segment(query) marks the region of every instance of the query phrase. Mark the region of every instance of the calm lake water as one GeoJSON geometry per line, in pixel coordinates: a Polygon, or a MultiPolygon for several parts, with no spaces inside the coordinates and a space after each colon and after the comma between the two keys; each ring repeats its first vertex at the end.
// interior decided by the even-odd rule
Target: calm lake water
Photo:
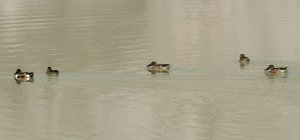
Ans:
{"type": "Polygon", "coordinates": [[[0,0],[0,139],[7,140],[151,140],[199,140],[251,140],[255,139],[266,140],[300,139],[300,40],[300,0],[229,0],[225,1],[215,0],[67,0],[0,0]],[[173,65],[170,72],[153,74],[147,71],[145,66],[154,60],[163,63],[169,63],[173,65]],[[17,68],[35,72],[34,81],[17,83],[12,76],[17,68]],[[289,67],[289,74],[272,76],[264,74],[263,70],[270,64],[289,67]],[[243,67],[238,63],[239,53],[244,53],[252,59],[249,65],[243,67]],[[59,77],[48,77],[45,72],[48,65],[60,70],[59,77]]]}

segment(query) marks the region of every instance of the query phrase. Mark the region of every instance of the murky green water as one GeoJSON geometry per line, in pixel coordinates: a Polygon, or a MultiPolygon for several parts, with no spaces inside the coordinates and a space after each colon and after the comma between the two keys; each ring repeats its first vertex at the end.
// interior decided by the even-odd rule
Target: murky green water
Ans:
{"type": "Polygon", "coordinates": [[[110,1],[98,0],[0,0],[0,139],[9,140],[69,140],[95,139],[116,140],[151,139],[172,140],[211,139],[230,140],[235,139],[249,140],[258,139],[267,140],[298,139],[300,135],[300,87],[299,39],[300,33],[300,2],[295,0],[255,0],[251,1],[239,0],[220,1],[192,0],[114,0],[110,1]],[[169,73],[150,74],[144,67],[153,60],[163,63],[169,63],[173,65],[169,73]],[[17,68],[35,72],[34,82],[23,82],[19,84],[14,80],[13,75],[17,68]],[[270,64],[277,66],[289,66],[289,71],[287,75],[268,76],[262,71],[270,64]],[[240,53],[245,53],[252,60],[250,65],[243,67],[237,62],[240,53]],[[59,77],[48,77],[45,72],[48,65],[60,70],[59,77]]]}

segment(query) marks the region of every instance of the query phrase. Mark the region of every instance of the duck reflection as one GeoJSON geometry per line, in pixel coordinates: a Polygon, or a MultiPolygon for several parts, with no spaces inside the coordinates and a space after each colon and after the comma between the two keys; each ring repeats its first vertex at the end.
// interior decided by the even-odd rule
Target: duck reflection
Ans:
{"type": "Polygon", "coordinates": [[[273,73],[265,72],[265,75],[270,79],[274,79],[279,78],[286,79],[288,77],[288,73],[273,73]]]}
{"type": "Polygon", "coordinates": [[[249,61],[240,61],[239,64],[240,64],[240,68],[244,68],[250,64],[249,61]]]}
{"type": "Polygon", "coordinates": [[[60,75],[57,73],[47,73],[45,74],[49,77],[58,77],[60,75]]]}
{"type": "Polygon", "coordinates": [[[23,82],[29,82],[33,83],[34,81],[34,79],[32,78],[14,78],[17,84],[21,84],[23,82]]]}
{"type": "Polygon", "coordinates": [[[151,74],[155,74],[162,73],[169,74],[170,71],[168,70],[169,71],[163,70],[157,70],[147,69],[151,74]]]}

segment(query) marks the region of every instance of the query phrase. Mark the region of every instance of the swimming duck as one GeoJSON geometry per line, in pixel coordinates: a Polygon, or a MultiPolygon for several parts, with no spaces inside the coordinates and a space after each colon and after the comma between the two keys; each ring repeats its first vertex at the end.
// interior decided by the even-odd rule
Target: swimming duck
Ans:
{"type": "Polygon", "coordinates": [[[53,69],[49,66],[47,69],[46,73],[49,74],[59,74],[59,71],[57,70],[51,70],[53,69]]]}
{"type": "Polygon", "coordinates": [[[249,62],[251,60],[243,54],[240,54],[240,58],[239,61],[242,62],[249,62]]]}
{"type": "Polygon", "coordinates": [[[275,68],[274,65],[269,65],[265,70],[265,72],[274,73],[283,73],[287,72],[287,68],[289,67],[281,67],[275,68]]]}
{"type": "Polygon", "coordinates": [[[17,69],[17,70],[14,75],[16,77],[14,78],[21,79],[28,79],[33,78],[34,74],[33,72],[22,72],[21,69],[17,69]]]}
{"type": "Polygon", "coordinates": [[[157,71],[168,71],[169,69],[172,65],[170,64],[158,64],[157,62],[153,61],[148,65],[146,66],[148,70],[157,71]]]}

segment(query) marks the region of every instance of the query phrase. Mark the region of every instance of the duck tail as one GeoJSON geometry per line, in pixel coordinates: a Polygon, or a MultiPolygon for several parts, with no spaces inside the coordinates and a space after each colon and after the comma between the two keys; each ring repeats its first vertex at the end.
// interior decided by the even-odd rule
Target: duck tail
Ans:
{"type": "Polygon", "coordinates": [[[31,78],[32,76],[33,78],[34,74],[33,72],[29,72],[28,74],[31,78]]]}

